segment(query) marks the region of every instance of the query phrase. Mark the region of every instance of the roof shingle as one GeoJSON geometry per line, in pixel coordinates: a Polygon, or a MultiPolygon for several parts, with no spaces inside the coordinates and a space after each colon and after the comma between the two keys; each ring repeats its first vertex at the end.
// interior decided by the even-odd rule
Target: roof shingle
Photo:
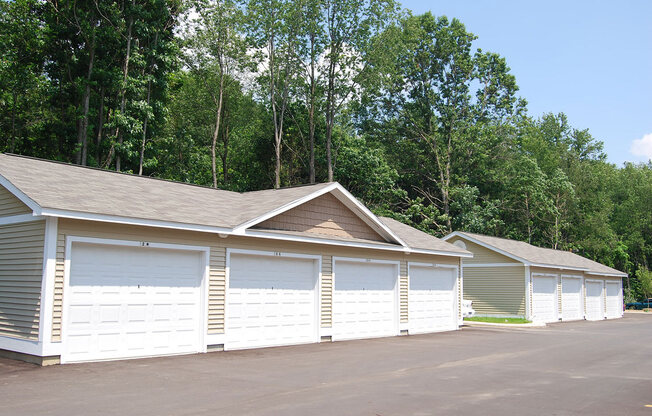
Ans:
{"type": "Polygon", "coordinates": [[[571,252],[539,247],[534,246],[525,242],[514,240],[465,232],[457,232],[461,237],[466,236],[525,260],[530,263],[543,265],[556,266],[563,266],[573,268],[584,269],[590,272],[619,276],[626,276],[625,273],[586,258],[571,252]]]}

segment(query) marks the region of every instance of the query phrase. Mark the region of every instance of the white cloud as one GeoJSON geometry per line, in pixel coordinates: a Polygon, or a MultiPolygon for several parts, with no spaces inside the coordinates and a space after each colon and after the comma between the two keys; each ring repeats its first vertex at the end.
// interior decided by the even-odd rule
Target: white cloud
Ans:
{"type": "Polygon", "coordinates": [[[634,155],[644,157],[648,159],[652,159],[652,133],[644,135],[641,139],[637,139],[633,141],[629,151],[634,155]]]}

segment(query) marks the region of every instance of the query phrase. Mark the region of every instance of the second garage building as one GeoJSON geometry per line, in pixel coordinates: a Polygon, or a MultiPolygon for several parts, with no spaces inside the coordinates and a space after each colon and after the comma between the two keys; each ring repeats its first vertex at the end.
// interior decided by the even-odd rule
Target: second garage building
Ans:
{"type": "Polygon", "coordinates": [[[537,322],[551,322],[587,319],[594,320],[623,317],[622,278],[628,276],[624,273],[570,252],[537,247],[524,242],[464,232],[455,232],[446,236],[444,240],[472,252],[474,257],[463,261],[464,298],[473,301],[473,306],[478,316],[521,317],[537,322]]]}
{"type": "Polygon", "coordinates": [[[461,258],[471,258],[472,253],[393,220],[375,216],[337,182],[275,190],[238,193],[15,156],[0,154],[0,351],[41,363],[74,362],[204,352],[216,349],[238,349],[453,330],[461,324],[461,258]]]}

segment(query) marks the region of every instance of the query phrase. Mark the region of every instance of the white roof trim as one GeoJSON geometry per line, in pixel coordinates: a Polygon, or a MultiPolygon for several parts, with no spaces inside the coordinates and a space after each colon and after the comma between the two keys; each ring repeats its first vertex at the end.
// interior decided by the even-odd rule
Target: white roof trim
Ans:
{"type": "Polygon", "coordinates": [[[522,258],[490,245],[460,232],[456,231],[442,238],[442,240],[446,241],[456,236],[467,240],[486,248],[499,253],[505,256],[523,263],[529,266],[537,266],[522,258]]]}
{"type": "Polygon", "coordinates": [[[452,257],[473,257],[470,255],[461,253],[419,249],[413,249],[408,247],[396,246],[394,247],[380,244],[352,241],[343,241],[317,237],[301,236],[281,234],[277,234],[272,231],[245,230],[243,234],[238,235],[261,238],[290,241],[331,245],[350,247],[376,249],[374,250],[394,251],[394,252],[436,255],[452,257]]]}
{"type": "Polygon", "coordinates": [[[438,251],[434,250],[412,249],[408,247],[400,246],[393,247],[380,244],[332,240],[326,238],[294,236],[289,235],[273,234],[273,232],[246,230],[242,233],[236,233],[232,230],[227,228],[151,220],[70,211],[50,209],[44,209],[42,215],[44,216],[113,223],[141,226],[145,226],[189,231],[206,232],[215,234],[230,235],[235,235],[291,241],[350,247],[368,248],[370,249],[408,253],[416,253],[455,257],[473,257],[462,253],[438,251]]]}
{"type": "Polygon", "coordinates": [[[123,224],[164,228],[192,231],[233,234],[230,228],[193,224],[181,223],[166,221],[143,219],[91,213],[44,208],[41,215],[46,216],[75,219],[123,224]]]}
{"type": "Polygon", "coordinates": [[[369,210],[363,205],[339,183],[335,182],[312,193],[266,213],[258,217],[236,226],[232,231],[236,234],[244,234],[247,229],[258,224],[310,201],[320,196],[336,191],[333,195],[357,216],[373,229],[386,239],[397,243],[405,247],[409,246],[387,227],[369,210]]]}
{"type": "Polygon", "coordinates": [[[33,211],[34,215],[41,215],[41,207],[34,201],[21,191],[8,180],[4,176],[0,175],[0,184],[4,187],[17,198],[23,203],[29,207],[33,211]]]}
{"type": "Polygon", "coordinates": [[[542,264],[532,263],[529,265],[533,267],[548,268],[564,270],[567,270],[582,271],[586,272],[590,269],[585,268],[569,266],[560,265],[542,264]]]}
{"type": "Polygon", "coordinates": [[[627,274],[623,272],[617,273],[607,273],[591,271],[586,271],[587,274],[602,276],[613,277],[625,277],[629,276],[627,274]]]}

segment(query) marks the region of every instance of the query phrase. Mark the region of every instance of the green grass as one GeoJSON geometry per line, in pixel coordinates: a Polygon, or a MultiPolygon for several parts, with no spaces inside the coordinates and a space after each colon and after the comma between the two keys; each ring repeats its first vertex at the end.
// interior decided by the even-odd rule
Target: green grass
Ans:
{"type": "Polygon", "coordinates": [[[487,317],[472,317],[470,318],[464,318],[465,321],[481,322],[494,323],[519,324],[531,323],[532,322],[523,318],[509,318],[487,317]]]}

